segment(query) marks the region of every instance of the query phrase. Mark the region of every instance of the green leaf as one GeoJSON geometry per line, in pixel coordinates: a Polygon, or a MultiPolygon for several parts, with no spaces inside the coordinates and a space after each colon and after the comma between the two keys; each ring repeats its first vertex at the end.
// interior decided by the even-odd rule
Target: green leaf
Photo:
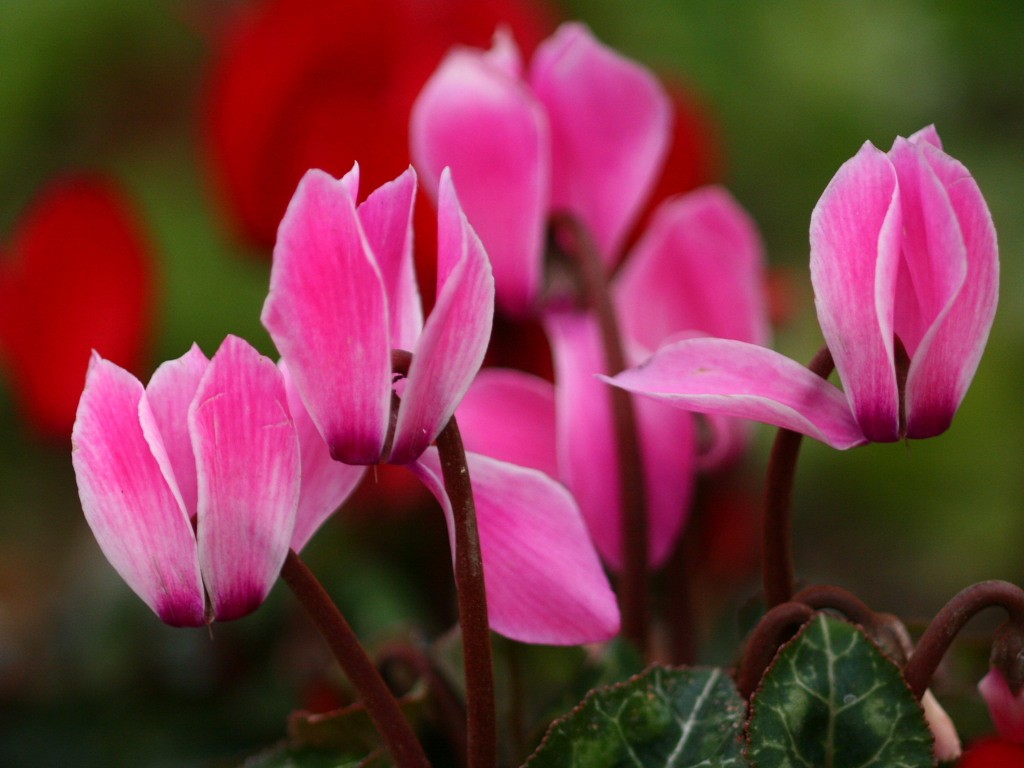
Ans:
{"type": "Polygon", "coordinates": [[[748,729],[748,756],[756,768],[912,768],[935,765],[932,738],[922,708],[905,683],[899,670],[856,626],[820,612],[778,654],[754,698],[748,729]]]}
{"type": "Polygon", "coordinates": [[[593,691],[568,715],[552,724],[543,742],[526,764],[530,768],[654,768],[739,767],[744,765],[740,742],[745,706],[729,676],[721,669],[674,669],[655,667],[623,683],[593,691]]]}

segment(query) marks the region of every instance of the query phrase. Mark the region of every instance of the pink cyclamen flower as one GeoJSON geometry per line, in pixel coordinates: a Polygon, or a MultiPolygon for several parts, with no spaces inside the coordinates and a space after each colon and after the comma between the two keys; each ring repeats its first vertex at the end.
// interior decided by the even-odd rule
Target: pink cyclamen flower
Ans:
{"type": "Polygon", "coordinates": [[[868,143],[838,171],[814,209],[811,224],[811,272],[819,320],[843,386],[843,392],[790,359],[762,347],[723,339],[691,339],[666,347],[640,366],[610,379],[611,384],[695,411],[749,418],[800,432],[843,450],[866,442],[931,437],[946,430],[967,390],[988,337],[997,302],[999,268],[995,230],[986,204],[968,169],[944,152],[933,126],[906,138],[898,138],[887,154],[868,143]]]}
{"type": "Polygon", "coordinates": [[[511,314],[524,315],[532,311],[541,289],[546,231],[549,214],[559,210],[579,217],[593,236],[606,263],[612,264],[654,183],[670,142],[671,102],[655,77],[645,68],[600,44],[584,25],[569,22],[540,45],[526,73],[515,43],[500,31],[490,52],[461,48],[451,52],[421,92],[413,109],[410,131],[413,161],[427,179],[436,180],[444,167],[451,167],[466,209],[493,261],[500,307],[511,314]]]}
{"type": "Polygon", "coordinates": [[[322,171],[309,171],[302,179],[282,221],[274,254],[270,290],[261,317],[285,360],[315,424],[337,460],[351,464],[408,463],[416,459],[442,430],[482,362],[493,320],[493,279],[485,251],[463,214],[448,173],[442,174],[439,193],[437,302],[425,324],[412,262],[412,215],[417,179],[411,168],[358,203],[358,165],[338,181],[322,171]],[[392,408],[392,349],[413,351],[413,361],[405,381],[390,451],[384,455],[392,408]]]}
{"type": "Polygon", "coordinates": [[[247,615],[261,604],[277,577],[289,547],[300,549],[317,525],[340,504],[358,481],[359,470],[330,462],[326,447],[308,451],[308,430],[291,415],[286,380],[277,367],[242,340],[229,335],[211,361],[195,346],[182,357],[159,366],[146,388],[130,373],[93,353],[72,436],[72,458],[85,517],[108,560],[131,587],[165,623],[177,626],[199,626],[207,621],[206,595],[210,596],[209,617],[227,621],[247,615]]]}
{"type": "MultiPolygon", "coordinates": [[[[486,253],[463,214],[449,173],[441,173],[438,218],[438,288],[435,309],[424,323],[413,267],[412,212],[416,182],[412,168],[358,204],[358,168],[339,180],[312,170],[302,180],[281,224],[263,320],[274,339],[314,424],[336,460],[353,464],[406,463],[439,499],[450,527],[452,520],[433,442],[453,414],[482,362],[493,319],[493,281],[486,253]],[[394,383],[391,350],[406,349],[414,354],[406,379],[394,383]],[[393,438],[389,440],[393,398],[399,396],[393,438]]],[[[618,607],[574,499],[542,472],[471,454],[466,456],[476,501],[490,622],[495,631],[524,642],[570,644],[610,639],[619,629],[618,607]]]]}
{"type": "Polygon", "coordinates": [[[1024,745],[1024,690],[1014,694],[1002,672],[993,667],[980,682],[978,688],[988,707],[993,724],[1003,740],[1024,745]]]}

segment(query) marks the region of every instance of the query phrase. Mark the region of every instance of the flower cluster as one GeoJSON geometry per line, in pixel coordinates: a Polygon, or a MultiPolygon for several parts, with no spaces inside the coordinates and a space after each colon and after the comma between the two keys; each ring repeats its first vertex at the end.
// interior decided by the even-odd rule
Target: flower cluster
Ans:
{"type": "MultiPolygon", "coordinates": [[[[72,434],[72,458],[86,519],[112,566],[163,621],[179,627],[240,618],[259,607],[280,574],[291,586],[304,578],[294,556],[353,491],[368,468],[385,463],[406,467],[434,494],[446,518],[455,567],[465,651],[469,764],[483,766],[497,760],[489,629],[522,642],[568,645],[609,640],[620,631],[620,610],[602,563],[622,573],[623,633],[646,653],[646,638],[629,623],[647,619],[627,592],[645,589],[643,569],[668,562],[685,525],[697,473],[725,468],[743,452],[751,419],[782,427],[769,471],[764,564],[766,613],[752,634],[729,691],[751,712],[741,738],[762,739],[756,703],[793,670],[771,668],[780,646],[820,652],[833,631],[850,641],[825,661],[856,652],[882,681],[842,700],[852,708],[883,687],[921,728],[904,747],[950,759],[960,752],[955,728],[927,688],[958,623],[989,604],[1010,612],[992,671],[979,686],[1004,741],[1024,741],[1019,663],[1024,626],[1024,591],[1002,582],[984,582],[960,593],[914,647],[902,625],[837,587],[797,589],[788,558],[788,506],[799,433],[839,448],[939,435],[948,429],[979,364],[996,309],[999,266],[995,230],[985,201],[967,169],[945,152],[933,126],[896,141],[887,153],[868,143],[836,172],[810,217],[810,271],[829,369],[811,370],[771,350],[764,286],[764,249],[752,219],[724,188],[708,187],[662,200],[633,235],[673,142],[672,99],[650,71],[599,43],[583,24],[565,24],[539,46],[527,66],[509,32],[499,29],[489,50],[456,48],[443,60],[412,106],[410,144],[415,166],[362,194],[359,164],[346,171],[305,169],[279,223],[262,321],[282,358],[277,364],[232,335],[210,359],[197,347],[156,369],[148,384],[94,351],[72,434]],[[496,311],[540,323],[551,347],[554,381],[507,369],[483,369],[496,311]],[[436,205],[436,302],[425,317],[416,273],[415,214],[419,180],[436,205]],[[862,627],[841,626],[822,610],[838,611],[862,627]],[[833,363],[843,389],[827,381],[833,363]]],[[[421,765],[419,746],[388,719],[401,716],[380,679],[367,681],[355,660],[368,710],[401,765],[421,765]]],[[[274,131],[270,104],[257,136],[229,165],[263,153],[274,131]]],[[[814,704],[836,708],[832,688],[814,704]]],[[[311,62],[291,73],[304,82],[311,62]]],[[[244,219],[264,205],[250,199],[244,219]]],[[[698,701],[718,683],[714,671],[698,701]]]]}

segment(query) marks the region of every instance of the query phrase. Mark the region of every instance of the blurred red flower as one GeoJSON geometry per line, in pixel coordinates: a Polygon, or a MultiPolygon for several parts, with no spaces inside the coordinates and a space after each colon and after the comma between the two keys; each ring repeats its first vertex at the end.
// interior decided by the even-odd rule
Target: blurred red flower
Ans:
{"type": "Polygon", "coordinates": [[[94,176],[72,175],[56,179],[43,189],[17,222],[0,258],[0,353],[18,405],[34,428],[51,437],[69,437],[92,348],[122,366],[137,369],[150,330],[153,283],[150,251],[134,212],[120,190],[109,180],[94,176]]]}
{"type": "Polygon", "coordinates": [[[976,742],[967,750],[956,764],[957,768],[1024,768],[1024,745],[1011,743],[995,737],[991,737],[976,742]]]}
{"type": "Polygon", "coordinates": [[[223,37],[211,74],[204,121],[209,160],[223,205],[238,233],[256,245],[272,246],[280,219],[303,172],[316,167],[340,177],[358,160],[364,187],[374,188],[398,175],[408,166],[407,125],[413,99],[452,44],[488,45],[497,25],[505,24],[531,50],[553,26],[543,6],[529,0],[384,0],[339,3],[333,0],[270,0],[236,17],[223,37]]]}

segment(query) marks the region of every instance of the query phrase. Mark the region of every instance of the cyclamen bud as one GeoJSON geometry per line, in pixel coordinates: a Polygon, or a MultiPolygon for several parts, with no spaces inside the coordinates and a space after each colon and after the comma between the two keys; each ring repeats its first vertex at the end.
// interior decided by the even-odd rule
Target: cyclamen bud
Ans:
{"type": "Polygon", "coordinates": [[[1018,691],[1016,695],[1012,692],[1011,687],[1001,670],[994,666],[978,685],[979,691],[988,706],[991,718],[1000,736],[1007,741],[1024,744],[1024,692],[1018,691]]]}
{"type": "Polygon", "coordinates": [[[992,720],[1002,738],[1008,741],[1024,744],[1024,631],[1013,622],[1007,622],[998,631],[993,644],[991,658],[991,669],[978,685],[979,691],[987,703],[992,720]]]}

